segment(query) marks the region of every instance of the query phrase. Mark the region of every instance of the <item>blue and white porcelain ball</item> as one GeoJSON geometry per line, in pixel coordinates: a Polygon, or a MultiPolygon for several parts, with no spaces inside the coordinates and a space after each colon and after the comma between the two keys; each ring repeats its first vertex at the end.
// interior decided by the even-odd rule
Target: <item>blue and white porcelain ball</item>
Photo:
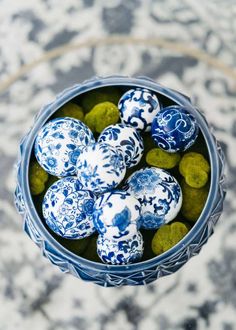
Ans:
{"type": "Polygon", "coordinates": [[[126,192],[117,190],[112,192],[108,192],[98,197],[95,203],[93,216],[94,224],[98,232],[108,239],[119,240],[125,240],[129,238],[133,237],[138,230],[140,226],[140,218],[141,206],[138,200],[126,192]]]}
{"type": "Polygon", "coordinates": [[[74,175],[76,170],[75,166],[82,147],[95,142],[95,140],[91,131],[84,123],[76,119],[66,117],[64,118],[57,118],[49,122],[41,128],[36,138],[34,149],[36,158],[39,163],[49,174],[60,177],[74,175]]]}
{"type": "Polygon", "coordinates": [[[95,229],[92,217],[95,198],[94,194],[90,191],[82,190],[82,186],[78,179],[74,177],[67,177],[59,180],[50,186],[45,195],[43,200],[42,209],[44,218],[47,224],[50,228],[53,231],[58,235],[70,239],[80,239],[89,236],[95,232],[95,229]]]}
{"type": "Polygon", "coordinates": [[[142,257],[143,253],[143,240],[142,236],[140,232],[136,232],[132,237],[126,240],[110,240],[102,235],[99,235],[97,241],[97,253],[101,260],[105,263],[109,263],[115,265],[119,265],[132,263],[140,261],[142,257]]]}
{"type": "Polygon", "coordinates": [[[136,89],[131,89],[126,92],[120,99],[118,104],[118,108],[120,112],[121,122],[128,125],[132,126],[137,129],[146,132],[151,130],[151,125],[153,120],[156,115],[160,110],[160,104],[154,92],[141,88],[134,88],[136,89]]]}
{"type": "Polygon", "coordinates": [[[133,167],[138,164],[142,157],[144,149],[143,139],[139,133],[136,129],[130,126],[122,124],[114,124],[116,125],[111,125],[105,128],[98,138],[98,142],[104,142],[111,145],[115,147],[119,147],[122,151],[124,155],[127,168],[133,167]]]}
{"type": "Polygon", "coordinates": [[[177,215],[180,210],[182,203],[182,192],[179,184],[175,178],[167,172],[162,169],[153,167],[141,169],[135,172],[128,178],[125,188],[128,192],[138,199],[141,205],[141,209],[142,219],[141,226],[146,229],[156,229],[165,224],[173,220],[177,215]]]}
{"type": "Polygon", "coordinates": [[[184,151],[193,145],[198,135],[199,131],[198,125],[195,118],[192,114],[188,112],[188,108],[186,107],[176,105],[172,105],[162,109],[156,116],[153,121],[152,126],[152,137],[159,148],[171,153],[171,152],[184,151]]]}
{"type": "Polygon", "coordinates": [[[78,179],[80,180],[84,188],[93,191],[97,193],[105,192],[113,189],[121,182],[124,177],[126,172],[126,168],[123,153],[119,149],[103,143],[95,143],[97,144],[90,145],[83,149],[79,157],[78,158],[76,166],[78,179]]]}

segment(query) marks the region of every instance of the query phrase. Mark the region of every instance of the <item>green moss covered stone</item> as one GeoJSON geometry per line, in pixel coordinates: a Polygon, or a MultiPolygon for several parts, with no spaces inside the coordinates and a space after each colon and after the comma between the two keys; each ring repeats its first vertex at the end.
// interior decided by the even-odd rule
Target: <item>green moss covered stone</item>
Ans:
{"type": "Polygon", "coordinates": [[[177,153],[169,153],[159,148],[154,148],[150,150],[149,151],[146,156],[146,161],[149,165],[164,169],[170,169],[175,167],[178,163],[180,159],[180,155],[177,153]]]}
{"type": "Polygon", "coordinates": [[[173,247],[175,245],[188,233],[189,229],[187,225],[181,222],[173,222],[175,223],[167,224],[158,229],[154,236],[152,240],[152,250],[155,255],[159,255],[173,247]]]}
{"type": "Polygon", "coordinates": [[[206,184],[208,180],[208,175],[210,171],[210,166],[208,162],[204,157],[202,154],[194,152],[189,152],[185,154],[184,155],[179,164],[179,170],[182,176],[184,176],[186,183],[190,186],[194,188],[200,188],[206,185],[206,184]]]}
{"type": "Polygon", "coordinates": [[[115,124],[119,121],[119,111],[116,105],[110,102],[103,102],[94,106],[90,112],[86,114],[85,118],[85,122],[88,127],[94,132],[101,133],[104,129],[105,128],[110,125],[115,124]]]}
{"type": "Polygon", "coordinates": [[[204,207],[208,195],[209,189],[208,185],[203,186],[205,187],[199,188],[195,188],[191,187],[183,180],[181,183],[182,192],[183,196],[183,199],[181,211],[182,215],[188,220],[194,222],[198,219],[204,207]]]}
{"type": "Polygon", "coordinates": [[[37,195],[41,194],[44,190],[45,189],[45,185],[48,179],[48,174],[36,161],[32,161],[30,164],[29,169],[29,184],[32,196],[33,195],[37,195]]]}
{"type": "Polygon", "coordinates": [[[93,107],[99,103],[106,102],[110,102],[118,106],[118,102],[122,94],[121,93],[118,88],[112,87],[106,87],[104,88],[103,88],[92,90],[87,93],[82,97],[81,104],[83,108],[86,113],[90,111],[93,107]]]}
{"type": "Polygon", "coordinates": [[[63,106],[55,113],[54,117],[70,117],[83,121],[84,119],[84,113],[82,107],[72,102],[69,102],[63,106]]]}

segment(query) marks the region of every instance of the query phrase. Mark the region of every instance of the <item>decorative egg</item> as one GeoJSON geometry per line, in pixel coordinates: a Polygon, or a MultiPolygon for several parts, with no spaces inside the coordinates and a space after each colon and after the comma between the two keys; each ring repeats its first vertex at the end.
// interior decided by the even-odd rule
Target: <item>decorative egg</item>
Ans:
{"type": "Polygon", "coordinates": [[[112,264],[117,265],[127,264],[140,261],[142,257],[143,253],[143,240],[142,236],[140,232],[136,232],[132,237],[126,240],[110,240],[106,237],[102,235],[99,235],[97,241],[97,251],[98,255],[103,262],[112,264]]]}
{"type": "Polygon", "coordinates": [[[167,172],[158,168],[151,167],[142,169],[135,172],[128,178],[125,189],[136,198],[140,201],[141,207],[142,222],[141,226],[146,229],[156,229],[174,219],[180,210],[182,203],[182,192],[180,186],[175,178],[167,172]]]}
{"type": "Polygon", "coordinates": [[[57,118],[49,122],[41,128],[36,138],[34,149],[36,158],[39,163],[49,174],[60,177],[74,175],[76,170],[76,161],[81,152],[81,148],[91,143],[95,143],[95,140],[91,131],[85,124],[78,120],[73,118],[66,117],[64,118],[57,118]]]}
{"type": "Polygon", "coordinates": [[[124,95],[123,95],[119,101],[118,108],[120,112],[120,115],[122,123],[130,125],[139,130],[144,131],[150,131],[152,122],[157,113],[160,111],[160,104],[154,92],[146,89],[138,88],[128,90],[124,95]]]}
{"type": "Polygon", "coordinates": [[[195,141],[198,135],[199,129],[196,120],[192,114],[188,112],[188,108],[183,106],[173,105],[162,109],[156,116],[153,121],[152,126],[152,130],[151,135],[158,147],[168,152],[184,151],[191,147],[195,141]]]}
{"type": "Polygon", "coordinates": [[[94,206],[94,212],[93,216],[94,224],[98,232],[107,238],[113,240],[125,240],[131,237],[133,237],[140,227],[141,222],[140,216],[141,206],[138,200],[126,192],[117,190],[112,192],[108,192],[98,197],[94,206]]]}
{"type": "Polygon", "coordinates": [[[95,198],[94,194],[90,191],[82,190],[82,186],[78,179],[74,177],[67,177],[57,181],[49,187],[44,197],[42,206],[43,216],[47,224],[53,232],[62,237],[72,239],[80,239],[91,235],[95,230],[92,217],[95,198]]]}
{"type": "Polygon", "coordinates": [[[104,129],[98,138],[98,142],[104,142],[115,147],[119,147],[122,151],[124,155],[127,168],[133,167],[139,163],[143,154],[144,148],[143,140],[141,136],[137,130],[133,127],[122,124],[118,124],[114,125],[111,125],[104,129]]]}
{"type": "Polygon", "coordinates": [[[123,154],[119,149],[103,143],[102,144],[96,143],[88,146],[82,150],[80,155],[78,158],[76,166],[78,178],[82,184],[84,188],[96,192],[96,193],[105,192],[114,189],[122,180],[125,176],[126,170],[125,162],[123,154]]]}

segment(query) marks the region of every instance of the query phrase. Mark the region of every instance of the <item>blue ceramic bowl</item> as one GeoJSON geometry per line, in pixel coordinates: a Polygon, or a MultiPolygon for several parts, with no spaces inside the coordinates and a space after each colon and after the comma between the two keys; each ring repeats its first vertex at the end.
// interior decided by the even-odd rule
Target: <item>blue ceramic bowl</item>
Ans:
{"type": "Polygon", "coordinates": [[[20,146],[19,159],[17,165],[17,185],[15,193],[15,203],[19,213],[23,216],[24,226],[24,230],[37,245],[41,248],[42,254],[48,258],[51,262],[59,267],[63,272],[67,272],[86,281],[91,281],[99,285],[104,286],[143,285],[152,282],[160,277],[174,273],[181,267],[193,256],[199,253],[203,244],[205,244],[212,233],[222,211],[225,193],[223,167],[224,169],[224,157],[219,144],[212,134],[204,117],[197,109],[193,107],[189,98],[175,91],[165,87],[145,77],[135,78],[113,76],[104,78],[96,78],[74,86],[64,91],[57,96],[56,100],[44,107],[39,113],[36,118],[33,126],[28,133],[22,140],[20,146]],[[28,178],[28,173],[30,158],[36,135],[40,128],[47,122],[48,118],[64,104],[83,93],[91,90],[107,86],[117,86],[129,88],[136,86],[146,88],[152,90],[173,103],[180,105],[188,106],[190,112],[195,116],[206,143],[208,150],[211,167],[211,181],[209,193],[205,206],[198,220],[191,230],[181,241],[168,251],[156,257],[146,261],[128,265],[111,265],[93,262],[78,256],[65,248],[58,242],[53,237],[44,225],[35,208],[30,192],[28,178]]]}

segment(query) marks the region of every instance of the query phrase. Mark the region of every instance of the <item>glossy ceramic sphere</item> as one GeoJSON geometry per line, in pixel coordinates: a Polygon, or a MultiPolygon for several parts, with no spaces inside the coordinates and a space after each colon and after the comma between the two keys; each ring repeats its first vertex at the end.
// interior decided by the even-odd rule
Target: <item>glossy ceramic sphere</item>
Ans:
{"type": "Polygon", "coordinates": [[[60,177],[75,175],[75,167],[77,159],[80,153],[80,147],[96,142],[89,128],[82,122],[76,119],[66,117],[64,118],[57,118],[49,122],[40,129],[36,137],[34,150],[36,158],[39,163],[49,174],[60,177]]]}
{"type": "Polygon", "coordinates": [[[158,168],[152,167],[150,168],[145,168],[135,172],[128,178],[126,186],[127,191],[139,200],[141,204],[142,222],[142,227],[146,229],[157,229],[162,225],[169,222],[174,219],[180,210],[182,203],[182,191],[176,179],[167,172],[158,168]]]}
{"type": "Polygon", "coordinates": [[[127,264],[140,261],[142,257],[143,251],[143,240],[142,236],[140,232],[136,232],[132,237],[126,240],[110,240],[103,235],[99,235],[97,241],[97,251],[98,255],[103,262],[112,264],[117,265],[127,264]]]}
{"type": "Polygon", "coordinates": [[[119,101],[118,108],[120,112],[120,115],[122,123],[133,126],[135,128],[142,131],[146,131],[146,132],[151,130],[151,125],[154,118],[160,109],[160,105],[158,100],[154,92],[141,88],[137,88],[135,89],[130,89],[123,95],[119,101]]]}
{"type": "Polygon", "coordinates": [[[116,240],[122,240],[127,239],[133,237],[138,230],[140,226],[140,218],[141,206],[138,200],[127,192],[123,191],[116,190],[116,191],[106,193],[98,197],[98,198],[94,206],[94,212],[93,216],[94,224],[98,232],[106,237],[106,238],[116,240]]]}
{"type": "Polygon", "coordinates": [[[104,142],[111,145],[115,147],[119,147],[122,151],[124,155],[127,168],[133,167],[139,163],[143,154],[144,149],[143,140],[141,136],[137,130],[133,127],[122,124],[114,124],[116,125],[111,125],[105,128],[98,138],[98,142],[104,142]]]}
{"type": "Polygon", "coordinates": [[[96,231],[93,223],[92,216],[95,197],[93,193],[89,191],[81,190],[82,186],[80,182],[74,177],[67,177],[57,181],[49,187],[44,197],[42,208],[45,220],[50,229],[60,236],[72,239],[80,239],[89,236],[96,231]]]}
{"type": "Polygon", "coordinates": [[[97,193],[108,191],[113,189],[121,182],[125,175],[126,171],[125,161],[123,154],[119,149],[103,143],[97,143],[86,147],[83,149],[77,161],[76,167],[78,179],[80,180],[85,189],[93,191],[97,193]]]}
{"type": "Polygon", "coordinates": [[[196,120],[193,115],[189,113],[187,107],[174,105],[173,106],[169,106],[161,110],[156,116],[153,121],[152,126],[152,137],[157,145],[157,146],[166,151],[169,152],[185,151],[186,150],[193,145],[198,135],[199,129],[196,120]]]}

